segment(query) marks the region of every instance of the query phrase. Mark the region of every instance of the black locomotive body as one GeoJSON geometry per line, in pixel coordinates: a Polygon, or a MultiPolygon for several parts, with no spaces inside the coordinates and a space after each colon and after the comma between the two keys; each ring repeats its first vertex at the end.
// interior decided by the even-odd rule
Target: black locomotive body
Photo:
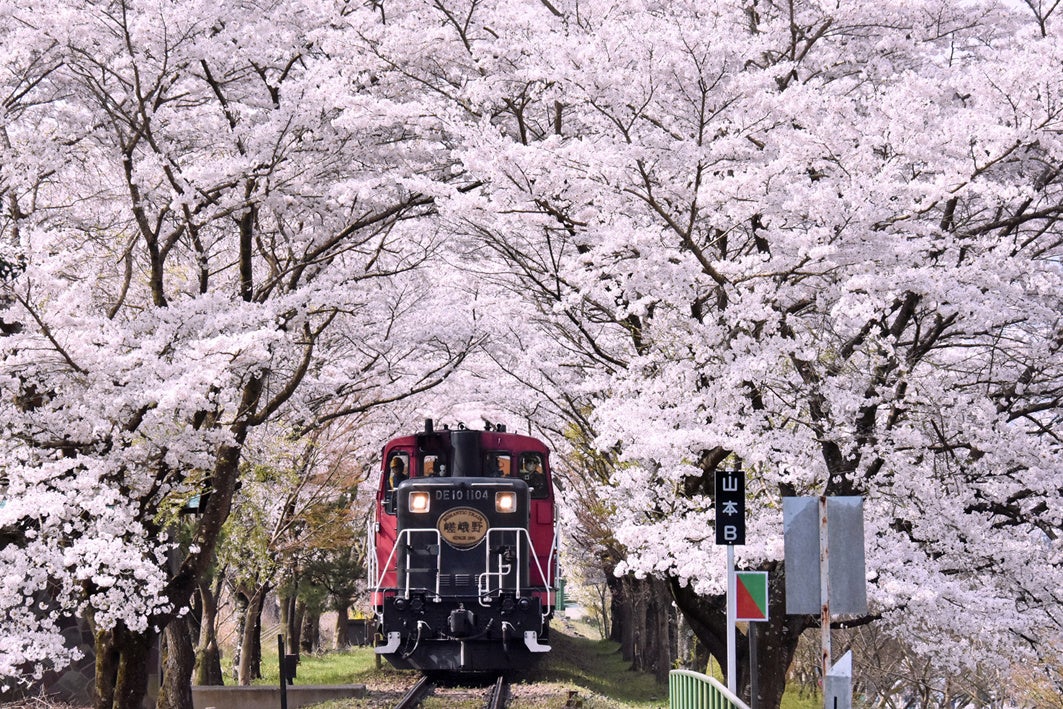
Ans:
{"type": "Polygon", "coordinates": [[[380,631],[377,651],[396,667],[429,670],[481,672],[525,667],[550,648],[546,643],[555,598],[556,552],[553,499],[545,445],[533,438],[499,431],[444,430],[437,432],[428,424],[424,433],[390,442],[384,452],[384,474],[378,497],[375,543],[370,581],[380,631]]]}

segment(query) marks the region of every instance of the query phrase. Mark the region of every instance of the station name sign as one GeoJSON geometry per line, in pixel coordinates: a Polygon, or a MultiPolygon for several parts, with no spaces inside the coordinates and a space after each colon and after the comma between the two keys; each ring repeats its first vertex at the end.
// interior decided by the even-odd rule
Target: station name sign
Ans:
{"type": "Polygon", "coordinates": [[[745,545],[745,507],[744,474],[743,470],[717,470],[715,478],[715,501],[716,509],[715,532],[717,545],[745,545]]]}

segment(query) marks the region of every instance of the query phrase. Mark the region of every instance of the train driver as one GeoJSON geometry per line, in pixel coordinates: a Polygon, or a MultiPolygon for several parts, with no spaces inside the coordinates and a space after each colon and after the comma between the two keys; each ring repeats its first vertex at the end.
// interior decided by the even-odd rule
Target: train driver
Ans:
{"type": "Polygon", "coordinates": [[[402,459],[398,456],[393,456],[389,465],[389,489],[394,489],[403,481],[407,479],[407,475],[405,471],[405,465],[402,459]]]}
{"type": "Polygon", "coordinates": [[[546,497],[546,479],[541,467],[541,461],[538,455],[532,454],[524,456],[522,469],[519,476],[532,488],[532,492],[533,497],[546,497]]]}

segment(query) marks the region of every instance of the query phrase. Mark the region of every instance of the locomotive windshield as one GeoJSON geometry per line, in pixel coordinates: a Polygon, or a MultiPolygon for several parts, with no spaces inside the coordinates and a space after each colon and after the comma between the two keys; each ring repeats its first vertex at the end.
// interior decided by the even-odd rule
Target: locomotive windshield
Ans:
{"type": "Polygon", "coordinates": [[[411,478],[474,477],[520,478],[529,486],[531,499],[546,499],[551,497],[545,455],[540,451],[521,450],[523,446],[513,449],[514,441],[497,438],[489,442],[485,439],[481,441],[481,432],[465,429],[427,431],[416,436],[412,445],[397,446],[389,450],[385,462],[385,490],[391,492],[402,482],[411,478]]]}

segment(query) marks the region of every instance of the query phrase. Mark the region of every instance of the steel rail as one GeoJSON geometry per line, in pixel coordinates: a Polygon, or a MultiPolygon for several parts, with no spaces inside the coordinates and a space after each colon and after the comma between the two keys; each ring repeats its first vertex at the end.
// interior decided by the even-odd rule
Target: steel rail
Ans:
{"type": "Polygon", "coordinates": [[[429,695],[434,690],[435,686],[428,675],[423,675],[419,681],[405,694],[395,706],[394,709],[414,709],[419,706],[423,699],[429,695]]]}
{"type": "Polygon", "coordinates": [[[502,709],[506,706],[508,691],[508,684],[503,674],[499,674],[497,679],[488,697],[485,705],[486,709],[502,709]]]}

